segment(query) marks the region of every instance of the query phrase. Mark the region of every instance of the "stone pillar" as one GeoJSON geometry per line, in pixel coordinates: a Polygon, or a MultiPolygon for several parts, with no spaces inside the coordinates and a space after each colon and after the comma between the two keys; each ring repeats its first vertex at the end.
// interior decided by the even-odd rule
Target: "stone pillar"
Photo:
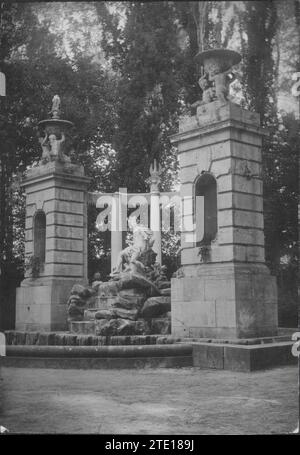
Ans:
{"type": "Polygon", "coordinates": [[[259,115],[245,110],[230,102],[214,101],[198,108],[197,115],[182,120],[179,127],[179,133],[172,137],[172,142],[177,144],[180,168],[181,196],[189,201],[194,200],[196,182],[201,178],[215,179],[217,190],[217,234],[211,241],[196,245],[197,218],[194,212],[195,204],[187,204],[191,209],[183,213],[183,224],[191,227],[189,232],[182,231],[182,265],[177,278],[172,279],[172,333],[176,336],[199,337],[220,337],[233,338],[267,336],[277,335],[277,293],[275,277],[271,276],[265,263],[264,246],[263,191],[261,169],[261,155],[262,137],[265,133],[260,126],[259,115]]]}
{"type": "Polygon", "coordinates": [[[153,232],[154,244],[152,248],[157,253],[156,262],[162,265],[161,242],[161,223],[160,200],[160,190],[159,192],[160,174],[161,170],[159,164],[158,166],[155,159],[153,164],[150,168],[150,176],[149,180],[150,186],[150,228],[153,232]]]}
{"type": "Polygon", "coordinates": [[[26,194],[25,254],[27,260],[40,254],[39,243],[43,241],[42,237],[45,236],[45,257],[40,260],[39,269],[36,276],[32,276],[32,270],[28,270],[21,285],[17,290],[16,307],[16,330],[66,330],[66,305],[71,288],[76,283],[87,284],[87,221],[86,190],[90,179],[84,176],[83,166],[69,163],[62,163],[58,161],[52,161],[29,170],[23,184],[26,194]],[[43,213],[46,221],[44,230],[38,230],[36,219],[43,213]]]}
{"type": "Polygon", "coordinates": [[[160,264],[162,263],[161,250],[161,232],[160,227],[161,223],[160,208],[160,192],[151,192],[150,199],[150,228],[153,232],[153,238],[155,239],[153,249],[157,254],[156,261],[160,264]]]}
{"type": "Polygon", "coordinates": [[[111,219],[111,273],[116,266],[119,253],[123,250],[123,228],[124,206],[123,200],[124,196],[121,190],[113,194],[113,199],[111,211],[112,218],[111,219]]]}
{"type": "Polygon", "coordinates": [[[17,290],[16,299],[16,330],[65,330],[67,326],[66,305],[71,288],[76,283],[87,284],[87,189],[90,179],[85,177],[83,166],[72,163],[69,155],[72,144],[70,133],[73,123],[60,118],[60,96],[54,95],[52,102],[52,117],[39,122],[42,155],[38,166],[27,171],[27,175],[23,182],[26,195],[25,252],[25,258],[30,266],[21,285],[17,290]]]}

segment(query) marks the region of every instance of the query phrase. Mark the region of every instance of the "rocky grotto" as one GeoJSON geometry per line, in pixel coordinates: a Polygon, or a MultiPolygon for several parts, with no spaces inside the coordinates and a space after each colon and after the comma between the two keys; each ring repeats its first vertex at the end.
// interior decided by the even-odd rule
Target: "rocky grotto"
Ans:
{"type": "Polygon", "coordinates": [[[100,281],[101,273],[96,274],[95,279],[89,287],[79,284],[75,284],[71,291],[67,306],[69,327],[71,332],[77,331],[79,327],[86,332],[101,336],[128,335],[170,334],[171,330],[171,293],[170,282],[166,275],[166,267],[156,262],[156,254],[152,248],[154,242],[153,233],[150,229],[134,222],[133,227],[133,240],[130,245],[120,252],[115,269],[110,276],[110,280],[106,282],[100,281]]]}

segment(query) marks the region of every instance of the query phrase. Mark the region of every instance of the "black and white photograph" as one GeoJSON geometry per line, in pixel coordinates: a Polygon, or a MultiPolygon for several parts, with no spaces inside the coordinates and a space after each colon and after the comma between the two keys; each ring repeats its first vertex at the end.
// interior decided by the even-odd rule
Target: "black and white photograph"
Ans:
{"type": "Polygon", "coordinates": [[[0,2],[0,444],[15,435],[97,435],[100,453],[201,453],[200,435],[299,435],[300,396],[299,247],[300,217],[299,178],[300,126],[300,0],[220,1],[9,1],[0,2]]]}

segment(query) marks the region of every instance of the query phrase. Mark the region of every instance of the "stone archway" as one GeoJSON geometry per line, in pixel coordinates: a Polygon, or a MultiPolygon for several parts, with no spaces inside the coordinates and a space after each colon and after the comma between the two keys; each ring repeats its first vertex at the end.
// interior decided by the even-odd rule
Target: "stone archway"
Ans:
{"type": "Polygon", "coordinates": [[[46,243],[46,216],[44,210],[39,210],[35,213],[33,225],[33,230],[34,256],[39,258],[40,263],[45,263],[46,243]]]}
{"type": "Polygon", "coordinates": [[[215,239],[217,235],[218,226],[217,221],[217,182],[213,175],[208,173],[204,173],[196,179],[195,183],[194,192],[195,198],[194,198],[196,233],[196,246],[206,245],[210,245],[211,241],[215,239]]]}

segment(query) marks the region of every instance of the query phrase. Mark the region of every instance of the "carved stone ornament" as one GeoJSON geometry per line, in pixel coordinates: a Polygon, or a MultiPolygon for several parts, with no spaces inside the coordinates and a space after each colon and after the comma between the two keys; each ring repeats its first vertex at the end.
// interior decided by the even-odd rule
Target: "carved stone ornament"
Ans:
{"type": "Polygon", "coordinates": [[[238,52],[227,49],[211,49],[199,53],[196,57],[197,62],[201,65],[201,74],[198,82],[202,92],[202,101],[193,104],[207,104],[218,99],[221,103],[225,103],[228,101],[229,93],[229,86],[236,78],[235,74],[231,71],[232,66],[238,64],[242,58],[238,52]]]}

